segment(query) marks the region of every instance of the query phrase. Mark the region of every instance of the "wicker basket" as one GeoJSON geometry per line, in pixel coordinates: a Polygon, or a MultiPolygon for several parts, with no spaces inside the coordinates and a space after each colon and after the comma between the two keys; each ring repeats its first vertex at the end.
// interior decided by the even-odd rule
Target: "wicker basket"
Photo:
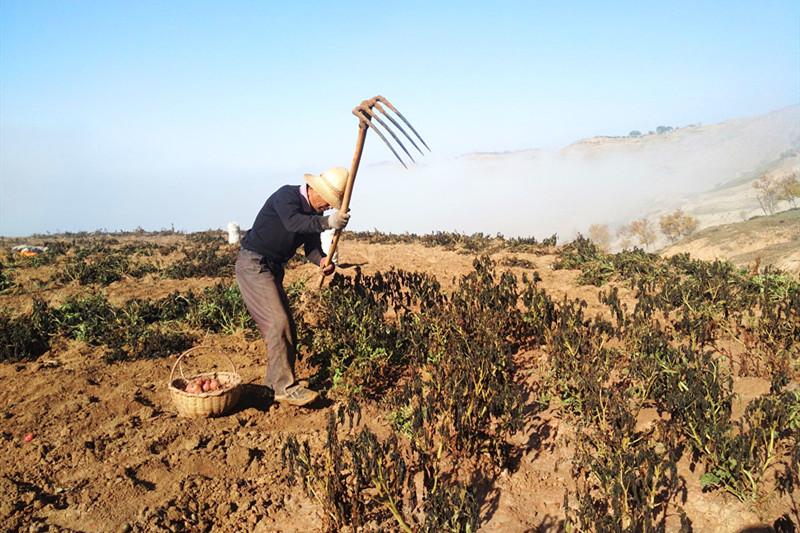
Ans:
{"type": "Polygon", "coordinates": [[[241,386],[242,380],[229,356],[224,354],[231,367],[232,372],[208,372],[193,375],[187,378],[184,374],[181,362],[183,358],[194,351],[210,348],[202,345],[189,349],[181,354],[173,366],[170,374],[168,386],[171,396],[179,414],[186,417],[212,417],[221,415],[227,412],[235,406],[239,399],[242,391],[241,386]],[[214,391],[198,393],[189,393],[184,390],[187,383],[199,377],[205,377],[217,379],[224,388],[214,391]],[[176,367],[180,372],[180,377],[175,377],[176,367]]]}

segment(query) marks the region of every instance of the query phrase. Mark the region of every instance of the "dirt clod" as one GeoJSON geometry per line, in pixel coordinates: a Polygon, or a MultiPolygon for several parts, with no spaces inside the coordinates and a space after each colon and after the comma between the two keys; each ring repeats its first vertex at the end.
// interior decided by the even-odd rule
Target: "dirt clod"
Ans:
{"type": "Polygon", "coordinates": [[[201,438],[197,435],[193,435],[186,438],[182,443],[181,448],[187,451],[191,451],[196,449],[200,447],[201,442],[201,438]]]}

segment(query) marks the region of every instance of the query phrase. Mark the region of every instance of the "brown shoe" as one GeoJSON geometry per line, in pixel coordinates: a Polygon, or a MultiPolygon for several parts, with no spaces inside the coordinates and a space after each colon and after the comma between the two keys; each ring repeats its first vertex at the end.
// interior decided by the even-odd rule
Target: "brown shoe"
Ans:
{"type": "Polygon", "coordinates": [[[304,406],[313,402],[319,397],[319,393],[307,388],[301,384],[299,384],[287,388],[285,393],[281,394],[276,393],[274,397],[275,401],[296,406],[304,406]]]}

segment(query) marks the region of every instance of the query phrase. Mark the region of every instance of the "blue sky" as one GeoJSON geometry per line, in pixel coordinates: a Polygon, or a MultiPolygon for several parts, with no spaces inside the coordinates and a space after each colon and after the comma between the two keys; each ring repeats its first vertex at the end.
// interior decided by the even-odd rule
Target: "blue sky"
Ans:
{"type": "MultiPolygon", "coordinates": [[[[350,163],[357,124],[349,110],[361,100],[379,93],[388,97],[405,113],[442,160],[473,151],[497,151],[560,146],[589,135],[623,135],[630,131],[756,115],[798,103],[800,92],[800,3],[793,1],[733,2],[408,2],[383,4],[372,2],[49,2],[0,0],[0,235],[22,235],[43,231],[175,227],[190,230],[224,226],[227,220],[239,220],[246,228],[267,195],[283,183],[299,182],[302,173],[350,163]]],[[[390,159],[385,149],[368,141],[366,165],[390,159]]],[[[382,227],[381,221],[356,221],[353,227],[382,227]]],[[[424,217],[424,206],[413,216],[424,217]]]]}

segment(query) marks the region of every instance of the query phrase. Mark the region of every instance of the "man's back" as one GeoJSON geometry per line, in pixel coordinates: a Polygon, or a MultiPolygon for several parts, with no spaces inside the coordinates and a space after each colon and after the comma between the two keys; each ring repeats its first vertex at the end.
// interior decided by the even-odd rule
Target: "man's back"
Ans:
{"type": "Polygon", "coordinates": [[[298,186],[286,185],[280,188],[268,198],[242,242],[242,247],[255,252],[273,261],[284,263],[290,259],[301,244],[305,246],[305,252],[309,259],[318,264],[322,256],[319,233],[325,229],[324,218],[315,212],[302,196],[298,186]]]}

